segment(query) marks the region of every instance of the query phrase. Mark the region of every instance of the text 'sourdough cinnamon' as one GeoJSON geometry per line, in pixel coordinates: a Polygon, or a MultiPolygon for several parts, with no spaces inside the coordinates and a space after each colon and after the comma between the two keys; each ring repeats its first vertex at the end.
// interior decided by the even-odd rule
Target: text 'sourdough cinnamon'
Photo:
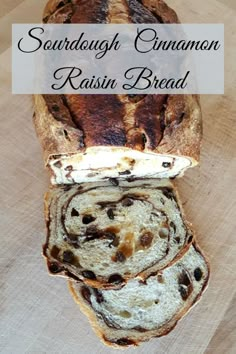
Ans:
{"type": "MultiPolygon", "coordinates": [[[[88,316],[95,331],[105,344],[120,348],[136,345],[151,338],[166,335],[198,300],[208,284],[209,265],[196,243],[196,239],[190,225],[186,220],[175,186],[167,179],[182,175],[187,168],[195,166],[199,161],[202,126],[199,99],[197,95],[36,95],[34,120],[37,133],[43,147],[45,163],[51,174],[51,187],[45,198],[45,213],[47,229],[47,238],[43,250],[51,275],[63,275],[69,279],[72,295],[84,313],[88,316]]],[[[43,18],[45,23],[165,23],[179,23],[176,13],[160,0],[50,0],[46,6],[43,18]]]]}

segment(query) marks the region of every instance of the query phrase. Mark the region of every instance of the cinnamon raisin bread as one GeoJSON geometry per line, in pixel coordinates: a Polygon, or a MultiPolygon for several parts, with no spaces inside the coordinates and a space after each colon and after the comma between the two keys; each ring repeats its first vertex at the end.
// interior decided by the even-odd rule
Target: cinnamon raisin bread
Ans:
{"type": "Polygon", "coordinates": [[[209,274],[209,266],[198,248],[194,244],[188,251],[178,262],[160,272],[153,274],[144,281],[140,279],[131,279],[122,289],[116,290],[100,290],[89,287],[81,283],[70,282],[70,289],[75,300],[79,304],[81,309],[89,318],[94,329],[105,344],[117,347],[123,347],[137,345],[154,337],[165,335],[173,329],[177,323],[196,302],[200,297],[207,285],[209,274]]]}
{"type": "MultiPolygon", "coordinates": [[[[45,161],[51,172],[53,184],[68,184],[102,180],[110,178],[140,177],[147,178],[165,178],[174,177],[184,172],[187,168],[195,166],[198,162],[201,136],[201,113],[198,96],[192,95],[90,95],[69,94],[65,95],[35,95],[35,112],[34,119],[37,133],[43,146],[45,161]]],[[[161,0],[98,0],[94,1],[82,0],[50,0],[47,5],[44,14],[44,23],[179,23],[178,19],[174,11],[161,0]]]]}
{"type": "Polygon", "coordinates": [[[173,186],[168,180],[122,181],[117,185],[117,180],[113,180],[107,182],[85,183],[81,185],[52,187],[45,199],[47,225],[48,229],[47,241],[44,247],[44,254],[47,259],[49,271],[53,274],[73,276],[93,286],[100,287],[120,287],[128,279],[140,274],[145,278],[152,272],[165,267],[188,249],[192,241],[193,237],[189,224],[184,220],[182,209],[173,186]]]}

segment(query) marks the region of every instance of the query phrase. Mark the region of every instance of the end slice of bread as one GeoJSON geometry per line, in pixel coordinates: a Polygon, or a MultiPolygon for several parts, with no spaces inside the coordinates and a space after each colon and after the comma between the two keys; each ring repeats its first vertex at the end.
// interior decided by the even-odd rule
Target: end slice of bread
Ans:
{"type": "Polygon", "coordinates": [[[139,345],[141,342],[146,341],[153,337],[157,337],[165,335],[173,329],[177,323],[199,299],[207,285],[209,276],[209,267],[207,262],[199,249],[196,245],[192,245],[186,254],[174,264],[161,271],[151,275],[144,281],[138,278],[129,280],[127,284],[121,289],[117,290],[100,290],[89,287],[81,283],[70,281],[69,286],[75,301],[79,304],[81,309],[88,317],[94,329],[103,342],[108,345],[118,348],[139,345]]]}
{"type": "Polygon", "coordinates": [[[47,241],[44,247],[44,254],[47,259],[50,274],[69,276],[82,280],[89,285],[98,288],[108,288],[121,287],[129,279],[141,274],[144,279],[153,272],[165,267],[186,252],[192,243],[193,235],[189,225],[185,220],[177,193],[172,184],[167,180],[149,180],[123,181],[119,183],[115,180],[108,181],[78,185],[51,188],[45,199],[46,216],[48,231],[47,241]]]}

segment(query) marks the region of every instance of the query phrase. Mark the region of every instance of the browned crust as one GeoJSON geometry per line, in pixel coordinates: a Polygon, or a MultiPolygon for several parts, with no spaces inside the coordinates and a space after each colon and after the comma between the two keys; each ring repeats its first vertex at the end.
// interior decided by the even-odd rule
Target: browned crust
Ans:
{"type": "Polygon", "coordinates": [[[71,1],[69,0],[52,0],[48,1],[44,9],[43,14],[43,18],[44,22],[48,22],[48,18],[59,9],[64,7],[66,5],[71,3],[71,1]]]}
{"type": "Polygon", "coordinates": [[[84,141],[86,146],[102,145],[103,146],[124,146],[126,143],[126,135],[123,122],[124,108],[122,104],[116,95],[93,95],[92,99],[89,95],[66,95],[66,99],[67,103],[70,108],[75,124],[79,125],[84,132],[86,132],[84,141]]]}
{"type": "Polygon", "coordinates": [[[157,16],[160,17],[163,23],[179,23],[179,19],[178,19],[177,15],[174,10],[167,5],[164,1],[160,0],[141,0],[141,3],[146,7],[153,13],[157,16]]]}
{"type": "MultiPolygon", "coordinates": [[[[139,277],[144,280],[149,277],[152,273],[160,271],[173,264],[185,254],[193,243],[195,239],[195,235],[193,231],[192,226],[187,220],[180,200],[179,194],[175,185],[169,181],[168,188],[172,188],[175,196],[176,203],[179,209],[184,223],[186,227],[186,243],[177,255],[167,265],[160,268],[157,266],[158,262],[153,265],[148,267],[141,272],[134,275],[127,275],[119,284],[109,283],[106,278],[96,279],[89,279],[82,277],[82,274],[74,274],[65,267],[61,262],[57,261],[50,261],[47,253],[50,235],[49,225],[50,223],[50,206],[51,194],[56,187],[52,187],[50,191],[45,194],[44,203],[45,216],[47,233],[46,241],[43,247],[43,254],[46,260],[49,272],[50,275],[73,278],[76,281],[82,281],[89,286],[94,287],[100,289],[118,289],[122,287],[126,284],[128,280],[134,276],[139,277]],[[50,272],[50,268],[52,264],[58,266],[58,271],[54,273],[50,272]],[[187,240],[191,237],[190,241],[187,240]]],[[[132,183],[130,184],[130,191],[132,187],[132,183]]],[[[83,190],[84,193],[86,190],[83,190]]]]}
{"type": "MultiPolygon", "coordinates": [[[[126,147],[147,152],[189,157],[193,166],[199,161],[201,136],[202,132],[201,113],[198,95],[170,95],[167,99],[165,95],[148,95],[136,103],[130,100],[124,95],[106,95],[104,105],[104,95],[75,95],[55,96],[54,100],[58,100],[58,111],[52,110],[52,95],[35,95],[35,125],[37,133],[43,147],[46,165],[53,155],[64,156],[81,152],[92,146],[113,146],[126,147]],[[62,131],[68,132],[64,138],[62,131]],[[96,121],[96,130],[93,129],[96,121]]],[[[179,21],[175,12],[171,9],[162,0],[118,0],[115,5],[114,0],[94,0],[92,7],[89,0],[62,0],[50,0],[46,6],[44,13],[45,22],[102,23],[110,22],[119,23],[119,12],[121,15],[120,22],[141,22],[143,17],[143,22],[170,23],[178,23],[179,21]]]]}
{"type": "MultiPolygon", "coordinates": [[[[159,17],[159,22],[170,23],[178,23],[179,21],[177,16],[174,10],[169,7],[164,1],[160,0],[136,0],[136,7],[139,6],[139,3],[143,5],[147,9],[155,16],[159,17]]],[[[89,0],[49,0],[46,5],[43,12],[43,19],[46,19],[58,10],[66,5],[71,3],[83,7],[83,6],[92,7],[86,4],[86,1],[89,5],[89,0]]],[[[89,11],[89,17],[92,10],[86,8],[86,11],[89,11]]],[[[123,0],[124,6],[127,6],[127,1],[123,0]]],[[[132,2],[135,4],[135,1],[132,2]]],[[[95,1],[96,7],[97,5],[95,1]]]]}
{"type": "Polygon", "coordinates": [[[167,326],[163,326],[162,331],[155,336],[155,330],[149,331],[149,336],[146,331],[145,334],[146,336],[139,341],[138,342],[136,338],[134,339],[127,336],[127,338],[131,343],[125,346],[121,346],[109,340],[104,332],[102,328],[99,324],[99,321],[96,315],[94,310],[83,300],[80,297],[75,290],[73,286],[73,282],[69,280],[68,283],[69,289],[74,300],[80,307],[81,311],[87,316],[93,329],[97,335],[100,339],[105,345],[110,346],[116,349],[124,349],[130,346],[137,346],[146,341],[150,340],[151,338],[164,336],[171,332],[175,328],[178,323],[197,303],[201,298],[202,294],[203,294],[207,287],[209,282],[210,270],[209,262],[200,248],[195,242],[194,246],[197,252],[201,254],[205,260],[207,267],[208,272],[202,290],[195,298],[192,303],[190,303],[188,307],[179,312],[177,318],[172,319],[167,326]]]}
{"type": "MultiPolygon", "coordinates": [[[[33,118],[36,129],[37,135],[41,142],[43,148],[45,161],[48,161],[48,157],[54,155],[55,153],[62,154],[72,153],[76,151],[83,151],[84,143],[84,136],[82,131],[77,127],[72,124],[72,119],[68,109],[62,105],[62,114],[63,120],[57,120],[54,115],[50,111],[51,106],[46,106],[44,98],[42,95],[35,95],[35,114],[33,118]]],[[[55,96],[53,101],[57,102],[58,106],[62,101],[58,99],[60,98],[55,96]]]]}
{"type": "Polygon", "coordinates": [[[153,150],[158,146],[163,137],[163,133],[165,126],[164,118],[165,104],[167,99],[167,95],[147,95],[140,103],[137,107],[135,114],[135,125],[143,130],[145,134],[147,141],[146,147],[147,147],[153,150]],[[162,118],[161,113],[164,113],[162,118]]]}
{"type": "Polygon", "coordinates": [[[109,0],[93,0],[92,2],[87,0],[81,0],[77,1],[73,1],[74,3],[74,13],[71,19],[71,23],[105,23],[107,22],[108,12],[108,6],[109,0]]]}

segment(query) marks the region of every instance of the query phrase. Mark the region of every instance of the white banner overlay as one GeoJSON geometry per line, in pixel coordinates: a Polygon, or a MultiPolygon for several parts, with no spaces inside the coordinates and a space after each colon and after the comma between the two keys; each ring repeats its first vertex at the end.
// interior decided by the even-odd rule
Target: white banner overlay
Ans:
{"type": "Polygon", "coordinates": [[[12,28],[12,93],[17,94],[131,94],[224,94],[224,25],[220,24],[137,24],[118,25],[108,24],[14,24],[12,28]]]}

